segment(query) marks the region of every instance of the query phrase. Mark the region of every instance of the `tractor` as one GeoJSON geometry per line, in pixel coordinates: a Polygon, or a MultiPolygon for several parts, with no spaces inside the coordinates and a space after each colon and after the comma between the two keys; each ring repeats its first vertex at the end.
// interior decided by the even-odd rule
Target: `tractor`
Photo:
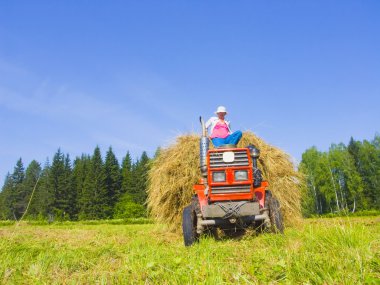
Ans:
{"type": "Polygon", "coordinates": [[[268,191],[269,183],[263,180],[262,173],[258,166],[258,161],[260,154],[260,150],[252,144],[239,149],[236,145],[223,145],[213,149],[209,149],[209,140],[203,119],[200,117],[202,129],[202,135],[200,139],[200,170],[201,176],[198,183],[193,186],[194,194],[190,204],[184,208],[182,218],[182,227],[185,246],[189,246],[198,241],[202,234],[210,234],[216,237],[218,228],[228,236],[243,232],[250,227],[262,231],[269,231],[275,233],[283,233],[284,227],[279,201],[268,191]]]}

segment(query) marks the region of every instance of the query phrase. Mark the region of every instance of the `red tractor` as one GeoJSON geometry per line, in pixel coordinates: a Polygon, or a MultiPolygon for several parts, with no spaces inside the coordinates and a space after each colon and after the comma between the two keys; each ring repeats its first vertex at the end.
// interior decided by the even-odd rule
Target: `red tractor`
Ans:
{"type": "Polygon", "coordinates": [[[210,233],[215,235],[218,227],[227,235],[234,233],[241,232],[250,227],[269,230],[275,233],[283,233],[284,228],[280,205],[277,199],[273,197],[268,189],[268,181],[263,181],[261,172],[258,168],[257,162],[260,154],[259,149],[252,145],[242,148],[238,148],[234,145],[224,145],[209,151],[209,141],[203,120],[200,118],[202,126],[202,136],[200,140],[200,168],[202,177],[198,184],[194,185],[195,194],[190,205],[184,208],[182,226],[185,246],[189,246],[196,242],[203,233],[210,233]]]}

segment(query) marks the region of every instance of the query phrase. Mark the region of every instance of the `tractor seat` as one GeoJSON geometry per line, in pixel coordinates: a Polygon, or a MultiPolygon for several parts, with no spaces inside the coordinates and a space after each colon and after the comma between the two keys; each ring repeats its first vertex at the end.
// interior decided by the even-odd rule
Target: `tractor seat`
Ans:
{"type": "Polygon", "coordinates": [[[234,144],[223,144],[225,145],[221,145],[215,148],[219,149],[227,149],[234,148],[238,147],[234,144]]]}

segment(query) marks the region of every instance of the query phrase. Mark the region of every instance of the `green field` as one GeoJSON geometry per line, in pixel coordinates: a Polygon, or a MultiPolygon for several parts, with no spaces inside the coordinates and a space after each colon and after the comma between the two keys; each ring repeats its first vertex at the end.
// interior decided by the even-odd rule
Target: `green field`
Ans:
{"type": "Polygon", "coordinates": [[[0,224],[0,281],[5,284],[121,284],[264,284],[268,283],[303,284],[379,284],[380,276],[380,217],[362,217],[358,218],[308,219],[296,227],[286,229],[285,235],[264,234],[256,236],[252,234],[239,239],[222,238],[217,240],[205,238],[198,244],[189,248],[184,248],[181,236],[165,232],[165,227],[152,224],[135,224],[131,225],[102,223],[63,223],[47,225],[36,225],[25,223],[18,225],[7,223],[0,224]]]}

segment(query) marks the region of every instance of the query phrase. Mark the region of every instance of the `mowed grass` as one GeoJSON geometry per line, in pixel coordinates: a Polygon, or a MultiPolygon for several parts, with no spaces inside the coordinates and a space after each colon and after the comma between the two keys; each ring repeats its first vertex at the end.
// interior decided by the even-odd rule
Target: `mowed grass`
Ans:
{"type": "Polygon", "coordinates": [[[306,220],[296,227],[287,228],[284,235],[263,234],[245,236],[241,239],[220,239],[204,238],[196,245],[186,248],[180,235],[165,232],[165,226],[150,224],[141,225],[65,223],[46,225],[32,225],[25,223],[18,225],[4,223],[0,225],[0,282],[7,284],[232,284],[278,284],[379,284],[380,276],[380,217],[362,217],[358,218],[315,219],[306,220]]]}

